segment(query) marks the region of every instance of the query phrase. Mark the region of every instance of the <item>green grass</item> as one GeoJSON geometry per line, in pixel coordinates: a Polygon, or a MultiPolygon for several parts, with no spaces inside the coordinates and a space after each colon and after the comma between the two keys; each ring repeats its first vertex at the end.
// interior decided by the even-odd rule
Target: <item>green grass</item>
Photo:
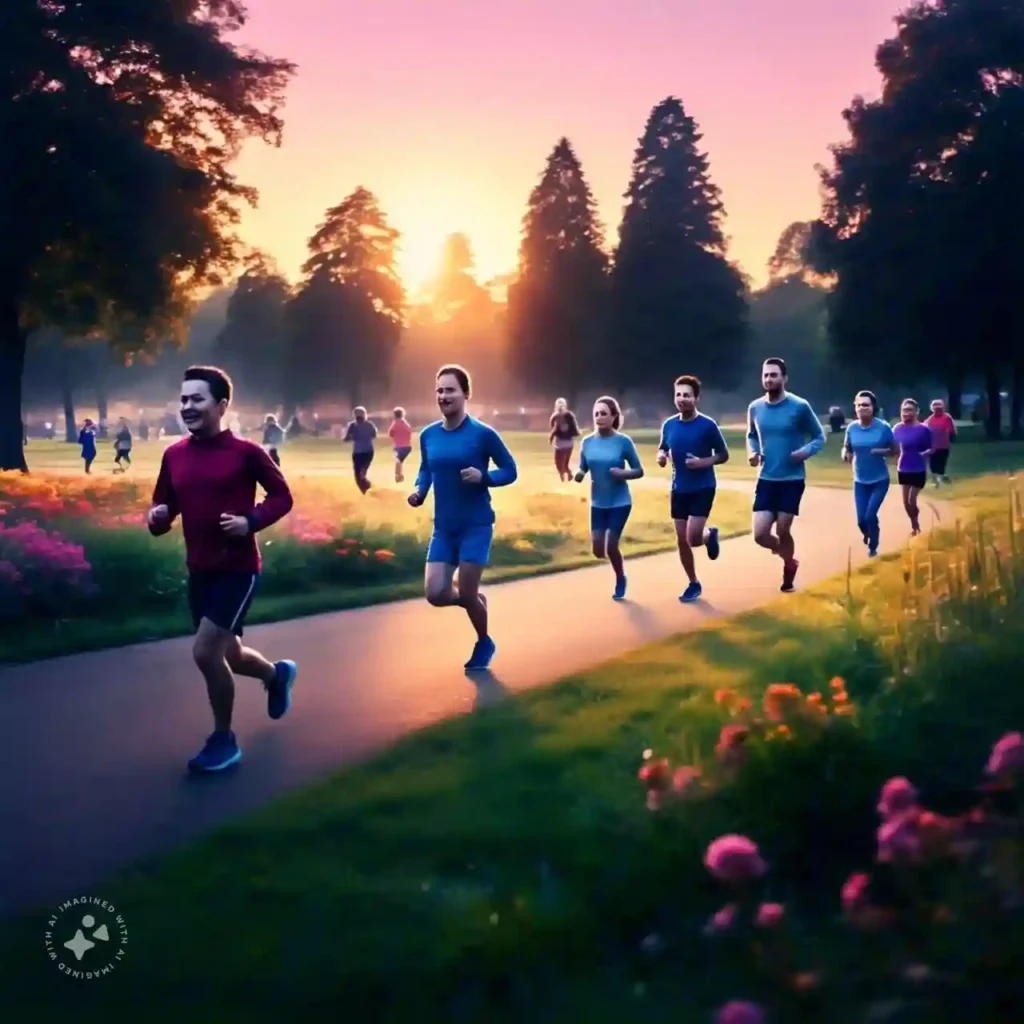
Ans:
{"type": "Polygon", "coordinates": [[[892,556],[736,619],[648,646],[590,671],[411,736],[367,765],[335,774],[190,847],[135,870],[102,889],[130,922],[129,956],[109,979],[88,983],[65,981],[43,957],[40,914],[0,926],[0,952],[12,999],[32,1020],[60,1012],[84,1023],[145,1006],[146,1021],[171,1020],[195,1004],[226,1021],[277,1021],[288,1013],[305,1021],[526,1022],[705,1021],[708,1008],[729,997],[696,932],[721,899],[700,867],[703,848],[720,831],[743,831],[761,841],[781,886],[795,887],[810,913],[834,909],[837,883],[871,844],[874,795],[882,778],[904,772],[936,793],[962,772],[975,773],[993,739],[1024,720],[1024,691],[1014,685],[1024,631],[1015,592],[980,581],[1011,604],[945,606],[962,621],[940,645],[927,617],[916,632],[893,613],[911,599],[934,602],[962,559],[997,539],[1006,559],[1006,480],[980,480],[974,506],[995,524],[923,537],[911,562],[892,556]],[[710,697],[717,687],[757,696],[769,682],[788,681],[812,691],[838,673],[864,711],[864,725],[838,731],[825,749],[784,746],[731,789],[669,817],[648,815],[634,774],[647,747],[683,760],[708,755],[722,720],[710,697]],[[653,930],[668,938],[673,959],[660,964],[641,952],[641,940],[653,930]]]}

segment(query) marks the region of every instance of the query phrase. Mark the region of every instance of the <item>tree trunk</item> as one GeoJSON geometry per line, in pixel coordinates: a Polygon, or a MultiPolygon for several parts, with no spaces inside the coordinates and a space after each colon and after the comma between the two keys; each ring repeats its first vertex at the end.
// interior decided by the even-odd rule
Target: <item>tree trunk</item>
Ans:
{"type": "Polygon", "coordinates": [[[0,471],[28,471],[25,456],[22,398],[22,378],[24,369],[27,337],[20,327],[17,306],[13,301],[0,306],[0,471]]]}
{"type": "Polygon", "coordinates": [[[97,377],[96,386],[96,393],[98,416],[98,436],[102,439],[107,438],[108,434],[108,399],[105,378],[101,375],[97,377]]]}
{"type": "Polygon", "coordinates": [[[1024,436],[1024,364],[1014,364],[1011,385],[1011,402],[1010,431],[1011,437],[1018,439],[1024,436]]]}
{"type": "Polygon", "coordinates": [[[66,378],[62,383],[62,400],[65,422],[65,438],[67,443],[77,443],[78,435],[75,412],[73,387],[66,378]]]}
{"type": "Polygon", "coordinates": [[[953,419],[958,420],[963,419],[963,410],[962,395],[963,391],[961,382],[948,382],[947,387],[949,400],[948,403],[948,410],[949,414],[953,419]]]}
{"type": "Polygon", "coordinates": [[[985,383],[987,402],[987,413],[985,423],[985,432],[988,439],[997,441],[1002,435],[1002,413],[999,375],[993,370],[988,370],[985,376],[985,383]]]}

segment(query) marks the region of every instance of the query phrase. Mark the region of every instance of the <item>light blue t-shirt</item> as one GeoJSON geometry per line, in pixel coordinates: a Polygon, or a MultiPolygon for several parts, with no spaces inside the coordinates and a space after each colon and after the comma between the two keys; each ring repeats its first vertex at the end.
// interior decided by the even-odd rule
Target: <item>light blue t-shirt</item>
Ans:
{"type": "Polygon", "coordinates": [[[881,448],[891,449],[894,443],[894,436],[891,425],[876,416],[866,427],[857,422],[851,422],[845,430],[844,447],[853,452],[853,470],[855,482],[863,484],[874,484],[889,479],[889,466],[885,456],[872,454],[872,449],[881,448]]]}
{"type": "Polygon", "coordinates": [[[702,490],[716,488],[716,474],[713,466],[696,470],[688,469],[685,464],[688,455],[705,458],[715,454],[728,454],[727,445],[718,424],[708,416],[698,413],[692,420],[684,420],[678,414],[663,422],[659,449],[670,454],[672,462],[672,491],[679,493],[691,493],[702,490]]]}
{"type": "Polygon", "coordinates": [[[581,472],[589,472],[591,476],[591,505],[596,508],[614,508],[632,505],[628,481],[611,478],[609,471],[613,468],[624,468],[641,469],[641,464],[634,443],[628,435],[615,433],[605,436],[592,432],[581,443],[579,468],[581,472]]]}
{"type": "Polygon", "coordinates": [[[819,452],[825,445],[825,434],[818,418],[807,401],[793,394],[788,394],[780,401],[772,403],[763,396],[751,403],[748,409],[748,446],[751,454],[761,453],[763,460],[759,472],[760,479],[777,481],[806,480],[805,462],[794,462],[790,456],[794,451],[802,451],[809,457],[819,452]]]}
{"type": "Polygon", "coordinates": [[[517,479],[517,468],[513,457],[496,430],[468,415],[455,430],[446,430],[441,420],[422,429],[419,437],[421,462],[415,485],[418,493],[425,498],[432,485],[434,490],[434,524],[444,530],[457,530],[472,526],[493,524],[495,519],[490,496],[490,488],[509,485],[517,479]],[[472,467],[478,469],[485,475],[480,483],[467,483],[461,479],[461,470],[472,467]],[[487,470],[492,461],[496,468],[487,470]]]}

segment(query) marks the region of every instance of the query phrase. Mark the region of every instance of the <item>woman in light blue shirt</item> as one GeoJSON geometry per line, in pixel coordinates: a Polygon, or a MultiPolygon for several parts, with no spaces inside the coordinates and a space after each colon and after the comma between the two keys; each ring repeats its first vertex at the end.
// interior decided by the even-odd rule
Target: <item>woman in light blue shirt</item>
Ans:
{"type": "Polygon", "coordinates": [[[632,507],[628,481],[642,477],[644,473],[634,443],[630,437],[619,432],[622,420],[621,408],[614,398],[604,396],[596,400],[593,410],[594,432],[586,437],[581,444],[579,469],[575,476],[576,482],[581,482],[589,471],[591,478],[591,523],[592,549],[595,557],[602,559],[607,557],[615,573],[616,583],[613,598],[621,602],[625,596],[627,583],[619,541],[632,507]]]}
{"type": "Polygon", "coordinates": [[[854,496],[857,521],[870,557],[877,555],[880,537],[879,512],[890,485],[888,458],[897,453],[898,449],[891,426],[878,416],[878,403],[875,395],[867,390],[856,393],[854,404],[856,419],[847,426],[843,446],[843,460],[853,462],[854,478],[854,496]]]}

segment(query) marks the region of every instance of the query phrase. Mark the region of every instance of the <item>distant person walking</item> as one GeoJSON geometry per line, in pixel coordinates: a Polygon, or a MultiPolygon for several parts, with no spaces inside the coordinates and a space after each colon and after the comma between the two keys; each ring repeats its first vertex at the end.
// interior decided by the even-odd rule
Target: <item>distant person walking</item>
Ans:
{"type": "Polygon", "coordinates": [[[931,454],[932,434],[929,428],[919,420],[919,404],[912,398],[906,398],[901,405],[901,421],[892,431],[900,452],[897,468],[898,482],[901,488],[904,507],[911,524],[912,535],[920,535],[918,496],[927,483],[927,459],[931,454]]]}
{"type": "Polygon", "coordinates": [[[264,421],[262,443],[272,461],[277,467],[281,468],[280,448],[284,445],[286,435],[284,430],[274,414],[267,414],[264,421]]]}
{"type": "Polygon", "coordinates": [[[388,430],[388,435],[392,441],[394,457],[394,478],[396,483],[404,482],[404,462],[411,452],[413,431],[411,426],[406,418],[406,413],[404,407],[396,407],[393,411],[393,419],[388,430]]]}
{"type": "Polygon", "coordinates": [[[421,460],[414,491],[408,497],[409,506],[419,508],[433,487],[434,497],[433,531],[427,548],[424,586],[426,602],[435,607],[461,606],[465,610],[477,637],[470,657],[463,667],[468,671],[486,671],[497,649],[490,635],[487,599],[480,591],[481,575],[489,562],[495,519],[490,490],[510,485],[517,479],[516,462],[496,430],[466,413],[466,403],[473,391],[469,373],[462,367],[454,364],[441,367],[435,378],[435,396],[442,418],[423,429],[418,436],[421,460]]]}
{"type": "Polygon", "coordinates": [[[594,431],[581,442],[579,469],[575,475],[576,482],[581,483],[589,472],[591,479],[591,534],[593,555],[600,559],[607,558],[615,574],[614,600],[621,601],[626,597],[627,582],[620,546],[620,539],[631,512],[632,504],[628,481],[641,478],[644,473],[634,442],[628,435],[618,432],[623,420],[619,403],[611,396],[603,396],[595,402],[593,409],[594,431]]]}
{"type": "Polygon", "coordinates": [[[938,488],[942,482],[948,485],[950,481],[947,471],[951,445],[955,441],[957,434],[956,422],[946,411],[943,400],[937,399],[931,402],[931,414],[924,422],[931,432],[931,453],[929,459],[929,466],[933,479],[933,486],[938,488]]]}
{"type": "Polygon", "coordinates": [[[146,443],[149,439],[150,429],[149,421],[145,418],[143,410],[140,410],[139,415],[138,431],[140,440],[146,443]]]}
{"type": "Polygon", "coordinates": [[[575,442],[580,435],[580,430],[575,416],[564,398],[558,398],[555,403],[553,412],[550,418],[549,443],[553,445],[555,466],[560,478],[563,482],[572,480],[573,474],[570,465],[575,442]]]}
{"type": "Polygon", "coordinates": [[[674,381],[674,399],[678,414],[666,420],[662,427],[657,462],[662,468],[672,459],[671,509],[680,559],[689,583],[679,600],[688,603],[699,600],[703,589],[697,578],[693,548],[706,545],[709,559],[716,560],[720,554],[719,530],[707,524],[715,499],[717,483],[714,466],[726,463],[729,456],[727,444],[717,423],[697,410],[702,383],[694,375],[683,375],[674,381]]]}
{"type": "Polygon", "coordinates": [[[840,406],[832,405],[829,411],[829,419],[830,429],[833,434],[839,434],[845,425],[845,416],[840,406]]]}
{"type": "Polygon", "coordinates": [[[115,459],[114,472],[124,473],[131,464],[131,455],[133,444],[133,436],[127,418],[121,416],[114,441],[115,459]]]}
{"type": "Polygon", "coordinates": [[[789,373],[784,359],[773,357],[763,361],[762,382],[766,394],[749,405],[747,435],[749,464],[760,468],[754,496],[752,524],[755,542],[783,560],[782,592],[792,592],[799,565],[791,526],[798,515],[806,483],[806,460],[821,451],[827,441],[822,427],[809,402],[786,391],[789,373]]]}
{"type": "Polygon", "coordinates": [[[876,396],[871,391],[863,390],[856,394],[854,401],[855,419],[847,427],[844,439],[842,456],[844,461],[852,461],[854,474],[854,498],[857,522],[870,558],[877,555],[880,539],[879,511],[891,485],[887,459],[896,454],[897,447],[892,428],[877,415],[878,404],[876,396]]]}
{"type": "Polygon", "coordinates": [[[85,473],[91,474],[91,467],[97,455],[96,442],[96,428],[94,422],[86,417],[78,436],[81,457],[84,463],[85,473]]]}
{"type": "Polygon", "coordinates": [[[364,495],[372,488],[367,475],[374,456],[374,442],[377,436],[377,428],[367,417],[367,409],[358,405],[353,411],[353,419],[348,423],[343,440],[352,442],[353,446],[352,458],[354,475],[357,486],[364,495]]]}

